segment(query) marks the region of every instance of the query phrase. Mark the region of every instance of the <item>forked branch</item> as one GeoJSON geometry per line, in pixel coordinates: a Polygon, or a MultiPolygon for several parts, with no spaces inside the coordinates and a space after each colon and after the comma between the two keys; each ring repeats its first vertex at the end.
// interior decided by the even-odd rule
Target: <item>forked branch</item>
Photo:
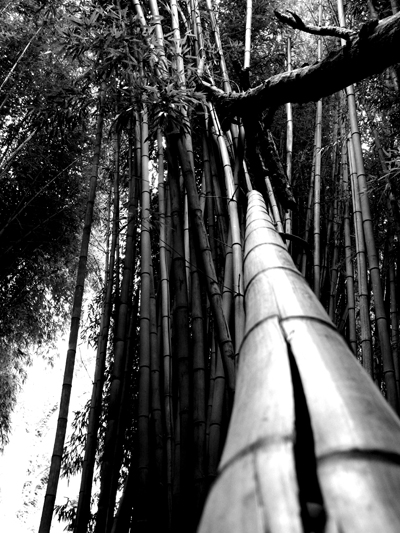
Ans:
{"type": "Polygon", "coordinates": [[[298,30],[315,35],[336,37],[350,41],[351,37],[357,33],[349,29],[333,26],[316,26],[307,24],[295,13],[289,10],[286,11],[288,14],[275,10],[274,13],[280,22],[298,30]]]}

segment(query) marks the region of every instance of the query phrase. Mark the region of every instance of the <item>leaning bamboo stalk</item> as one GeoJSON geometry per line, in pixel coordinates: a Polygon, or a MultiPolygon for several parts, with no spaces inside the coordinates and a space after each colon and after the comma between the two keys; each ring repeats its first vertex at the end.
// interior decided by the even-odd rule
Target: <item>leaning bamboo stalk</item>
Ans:
{"type": "MultiPolygon", "coordinates": [[[[297,496],[298,490],[294,457],[294,434],[295,414],[289,362],[284,339],[277,319],[272,319],[268,322],[254,321],[250,324],[247,313],[245,337],[241,348],[238,380],[234,408],[224,452],[219,467],[219,474],[208,498],[199,529],[200,533],[209,532],[270,531],[279,532],[289,531],[299,533],[303,531],[300,515],[301,511],[297,496]]],[[[260,294],[250,302],[253,307],[251,312],[261,317],[264,304],[269,300],[269,294],[260,294]]],[[[256,193],[249,193],[250,204],[254,204],[251,199],[261,197],[256,193]]],[[[249,205],[248,216],[254,211],[254,205],[249,205]]],[[[255,265],[260,266],[260,260],[255,258],[255,265]]],[[[247,240],[250,226],[248,217],[247,240]]],[[[246,246],[246,254],[250,253],[246,246]]]]}
{"type": "Polygon", "coordinates": [[[233,281],[234,295],[233,293],[235,311],[234,315],[235,323],[235,358],[236,360],[243,337],[244,325],[245,319],[243,301],[244,296],[243,281],[243,258],[238,209],[237,194],[234,185],[234,181],[227,148],[215,110],[211,108],[211,115],[214,127],[217,137],[224,171],[226,191],[227,191],[229,217],[232,243],[233,263],[233,281]]]}
{"type": "Polygon", "coordinates": [[[106,86],[103,81],[100,91],[95,143],[90,182],[81,246],[76,283],[73,301],[73,306],[67,355],[61,395],[58,421],[46,492],[39,529],[39,533],[49,533],[50,529],[61,468],[61,463],[66,432],[69,407],[73,376],[81,313],[89,245],[90,239],[99,168],[103,128],[104,112],[103,108],[106,86]]]}
{"type": "Polygon", "coordinates": [[[400,489],[400,422],[370,378],[357,362],[302,276],[298,272],[266,212],[264,201],[259,193],[253,191],[249,196],[245,252],[245,279],[247,306],[245,339],[242,346],[235,406],[217,478],[207,501],[199,531],[238,532],[247,531],[304,532],[303,521],[308,531],[317,531],[310,512],[315,507],[327,516],[326,531],[341,531],[345,533],[374,533],[381,529],[393,533],[400,529],[400,509],[394,496],[400,489]],[[315,449],[315,454],[308,457],[308,468],[301,470],[305,457],[301,450],[294,451],[294,423],[298,442],[303,438],[315,449]],[[312,479],[314,483],[314,494],[310,493],[309,484],[312,479]]]}
{"type": "MultiPolygon", "coordinates": [[[[384,300],[379,268],[379,257],[374,236],[371,211],[368,196],[368,188],[364,166],[360,135],[358,125],[354,88],[351,84],[346,90],[348,104],[353,146],[356,160],[362,215],[368,258],[370,274],[374,299],[376,323],[380,342],[388,401],[397,411],[398,407],[398,400],[395,379],[393,360],[390,343],[388,327],[384,305],[384,300]]],[[[338,9],[340,26],[345,27],[345,21],[342,0],[338,0],[338,9]]],[[[345,47],[345,42],[341,44],[345,47]]]]}

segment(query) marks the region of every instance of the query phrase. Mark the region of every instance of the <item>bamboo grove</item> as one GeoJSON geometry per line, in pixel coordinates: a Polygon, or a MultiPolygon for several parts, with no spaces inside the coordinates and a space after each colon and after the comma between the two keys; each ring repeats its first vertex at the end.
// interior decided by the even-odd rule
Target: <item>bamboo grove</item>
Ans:
{"type": "Polygon", "coordinates": [[[400,374],[398,355],[399,219],[396,179],[398,172],[398,80],[396,44],[400,38],[400,18],[395,0],[381,14],[370,1],[361,18],[355,11],[345,14],[341,0],[336,8],[321,1],[308,5],[315,18],[309,22],[300,4],[277,2],[275,6],[254,2],[166,1],[59,3],[64,16],[57,31],[64,55],[72,60],[95,97],[92,161],[58,423],[39,532],[49,533],[54,513],[59,478],[71,456],[66,433],[92,227],[98,225],[99,202],[107,203],[103,239],[107,241],[100,317],[96,329],[97,351],[91,399],[86,412],[82,453],[77,459],[81,490],[68,516],[74,533],[122,533],[132,531],[204,531],[351,532],[399,531],[400,517],[396,496],[400,488],[400,425],[398,421],[400,374]],[[332,91],[322,83],[308,93],[307,76],[329,77],[330,64],[346,60],[351,55],[341,81],[332,73],[332,91]],[[392,115],[375,96],[379,90],[391,95],[392,115]],[[375,82],[363,81],[356,90],[351,84],[376,73],[375,82]],[[370,55],[369,41],[379,52],[370,55]],[[298,68],[307,59],[316,64],[298,68]]]}

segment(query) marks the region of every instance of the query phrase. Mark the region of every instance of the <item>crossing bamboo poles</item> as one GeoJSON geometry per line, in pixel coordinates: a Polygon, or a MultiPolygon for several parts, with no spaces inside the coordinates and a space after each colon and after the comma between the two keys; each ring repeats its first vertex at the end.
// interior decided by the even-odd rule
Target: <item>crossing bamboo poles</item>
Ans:
{"type": "MultiPolygon", "coordinates": [[[[361,141],[358,125],[356,109],[355,94],[353,86],[348,86],[346,90],[353,147],[357,171],[364,233],[367,251],[372,288],[374,298],[375,316],[382,356],[384,377],[387,391],[387,398],[389,403],[398,411],[398,401],[393,360],[390,343],[389,333],[384,304],[384,300],[379,268],[379,257],[374,236],[372,218],[368,196],[368,187],[363,160],[361,141]]],[[[340,26],[345,28],[345,20],[342,0],[338,0],[338,9],[340,26]]],[[[343,41],[341,45],[346,45],[343,41]]]]}
{"type": "Polygon", "coordinates": [[[97,184],[99,168],[103,129],[104,111],[104,101],[106,89],[106,83],[102,82],[99,95],[98,112],[91,176],[82,237],[76,284],[75,288],[67,355],[62,389],[56,433],[46,492],[39,529],[39,533],[49,533],[51,524],[61,467],[61,463],[66,432],[69,407],[79,329],[88,254],[97,184]]]}

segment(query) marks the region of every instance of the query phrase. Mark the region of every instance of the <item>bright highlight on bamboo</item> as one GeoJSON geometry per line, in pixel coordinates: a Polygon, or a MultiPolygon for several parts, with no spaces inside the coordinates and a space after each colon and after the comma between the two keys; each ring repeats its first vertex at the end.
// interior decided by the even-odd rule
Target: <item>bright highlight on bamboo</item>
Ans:
{"type": "Polygon", "coordinates": [[[219,468],[219,474],[208,499],[200,527],[200,533],[215,531],[286,531],[303,532],[305,527],[315,530],[316,525],[324,523],[329,531],[372,533],[384,525],[385,531],[396,532],[400,526],[400,513],[397,503],[390,495],[396,494],[400,487],[400,468],[397,463],[400,452],[400,423],[371,380],[359,365],[318,301],[294,265],[266,210],[263,199],[258,192],[251,192],[249,198],[246,231],[245,260],[245,295],[254,303],[247,311],[245,336],[241,351],[236,400],[226,444],[219,468]],[[358,497],[361,486],[363,498],[358,497]]]}

